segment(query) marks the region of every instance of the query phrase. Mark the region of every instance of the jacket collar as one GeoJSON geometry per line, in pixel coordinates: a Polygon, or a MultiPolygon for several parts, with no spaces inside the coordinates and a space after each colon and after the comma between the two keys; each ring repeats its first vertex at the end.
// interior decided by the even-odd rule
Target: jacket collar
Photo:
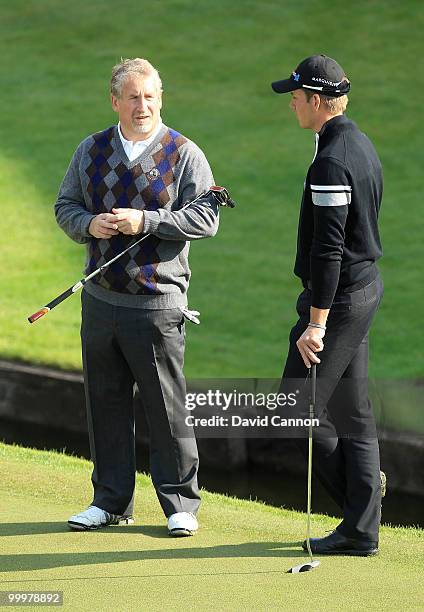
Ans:
{"type": "Polygon", "coordinates": [[[324,123],[319,133],[320,140],[325,134],[331,133],[337,130],[346,125],[352,122],[344,115],[338,115],[333,117],[324,123]]]}

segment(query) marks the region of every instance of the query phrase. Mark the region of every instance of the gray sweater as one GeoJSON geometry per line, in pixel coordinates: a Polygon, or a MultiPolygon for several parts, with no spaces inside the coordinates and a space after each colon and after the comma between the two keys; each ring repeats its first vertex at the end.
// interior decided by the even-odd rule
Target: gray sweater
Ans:
{"type": "Polygon", "coordinates": [[[89,223],[96,214],[111,212],[112,208],[135,208],[144,210],[145,223],[143,233],[153,234],[85,285],[85,289],[93,296],[114,305],[151,309],[186,307],[190,272],[188,263],[189,241],[216,235],[219,221],[218,206],[212,207],[201,199],[183,210],[179,210],[186,202],[193,199],[214,184],[213,176],[205,155],[194,143],[164,124],[157,137],[139,157],[130,162],[125,154],[116,125],[88,137],[77,148],[60,188],[55,207],[56,220],[61,227],[74,241],[87,244],[86,276],[142,236],[133,237],[122,234],[105,239],[94,238],[88,232],[89,223]]]}

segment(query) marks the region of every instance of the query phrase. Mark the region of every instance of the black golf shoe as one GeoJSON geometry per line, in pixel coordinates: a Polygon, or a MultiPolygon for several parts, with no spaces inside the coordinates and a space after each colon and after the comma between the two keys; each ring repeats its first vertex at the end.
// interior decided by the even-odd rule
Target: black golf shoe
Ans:
{"type": "MultiPolygon", "coordinates": [[[[319,538],[311,538],[310,541],[311,550],[313,554],[343,555],[358,556],[372,556],[378,554],[378,542],[367,541],[363,541],[351,538],[348,538],[340,533],[336,529],[332,533],[325,537],[319,538]]],[[[303,549],[307,551],[306,539],[302,544],[303,549]]]]}

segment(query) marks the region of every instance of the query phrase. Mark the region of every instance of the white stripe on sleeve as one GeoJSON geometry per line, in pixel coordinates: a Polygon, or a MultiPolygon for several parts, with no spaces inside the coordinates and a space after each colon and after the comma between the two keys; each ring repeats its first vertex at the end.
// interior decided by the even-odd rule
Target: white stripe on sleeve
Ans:
{"type": "Polygon", "coordinates": [[[317,185],[311,184],[311,190],[313,191],[324,192],[340,192],[338,191],[347,192],[351,192],[353,188],[349,185],[317,185]]]}
{"type": "Polygon", "coordinates": [[[348,192],[342,191],[344,192],[312,192],[312,200],[314,205],[321,206],[341,206],[350,204],[351,200],[351,194],[348,192]]]}

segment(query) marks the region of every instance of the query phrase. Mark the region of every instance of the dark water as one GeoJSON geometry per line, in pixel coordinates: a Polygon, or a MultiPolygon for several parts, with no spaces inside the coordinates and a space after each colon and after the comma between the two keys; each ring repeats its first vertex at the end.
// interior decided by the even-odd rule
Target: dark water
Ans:
{"type": "MultiPolygon", "coordinates": [[[[257,468],[234,470],[230,472],[202,467],[199,476],[200,485],[211,491],[227,494],[246,499],[259,500],[275,506],[304,511],[306,507],[306,477],[304,478],[283,472],[273,472],[257,468]]],[[[0,420],[0,440],[6,443],[41,449],[65,451],[67,454],[90,458],[88,442],[88,438],[83,435],[31,424],[14,423],[0,420]]],[[[388,491],[383,502],[383,522],[395,525],[424,527],[424,497],[392,492],[388,482],[388,491]]],[[[313,483],[312,504],[314,512],[340,516],[340,511],[318,482],[313,483]]],[[[148,453],[144,447],[138,446],[137,451],[137,469],[148,473],[148,453]]]]}

